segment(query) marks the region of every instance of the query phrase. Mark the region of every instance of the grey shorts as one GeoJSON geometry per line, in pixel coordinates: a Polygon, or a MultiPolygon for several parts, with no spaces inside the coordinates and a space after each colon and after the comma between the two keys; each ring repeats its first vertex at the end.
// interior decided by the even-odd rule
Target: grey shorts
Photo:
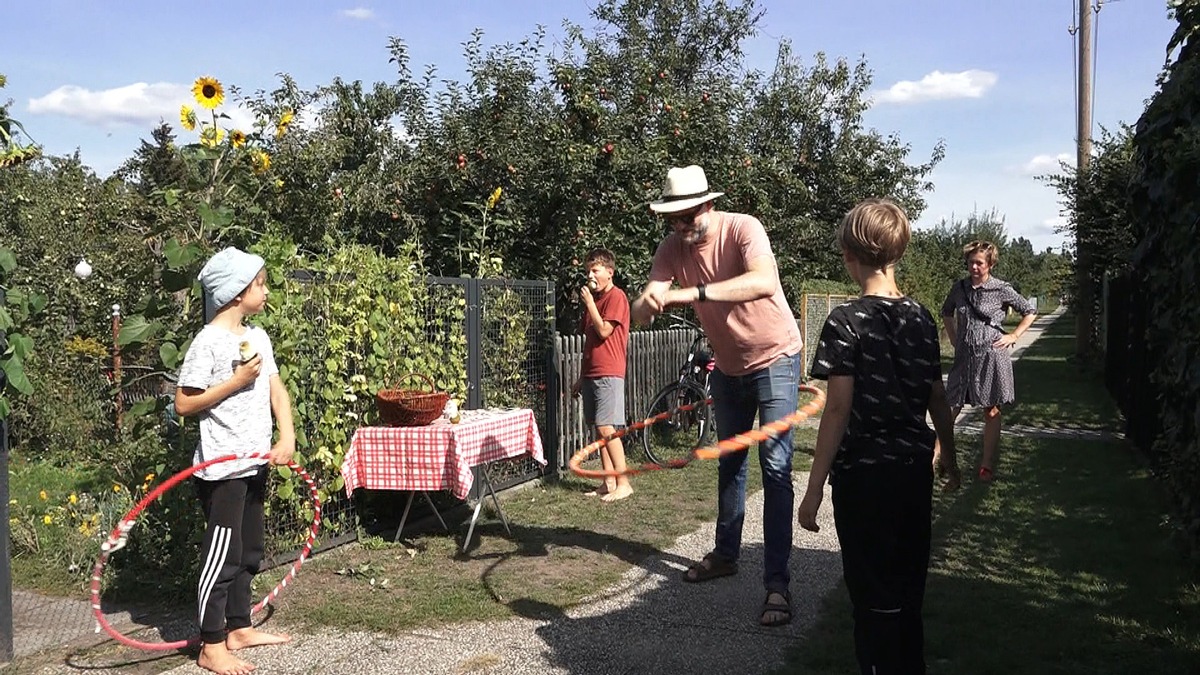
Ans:
{"type": "Polygon", "coordinates": [[[624,399],[624,378],[614,377],[601,377],[599,378],[584,378],[581,391],[585,422],[592,426],[608,426],[623,427],[626,423],[624,399]]]}

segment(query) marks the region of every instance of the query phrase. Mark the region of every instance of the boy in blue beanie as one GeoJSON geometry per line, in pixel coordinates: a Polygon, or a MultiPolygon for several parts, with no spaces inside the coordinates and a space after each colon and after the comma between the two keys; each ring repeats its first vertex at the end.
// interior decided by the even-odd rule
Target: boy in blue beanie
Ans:
{"type": "Polygon", "coordinates": [[[199,415],[200,439],[194,455],[195,465],[227,454],[244,455],[269,452],[269,459],[251,458],[220,462],[195,473],[195,482],[207,522],[198,591],[199,620],[202,644],[197,665],[221,675],[247,675],[255,666],[232,653],[247,647],[288,642],[291,637],[262,632],[251,626],[251,582],[258,569],[264,551],[264,503],[269,464],[288,464],[294,454],[295,440],[290,398],[279,376],[270,339],[262,329],[245,323],[246,317],[263,312],[268,294],[263,258],[229,247],[213,255],[198,276],[205,293],[207,323],[190,344],[179,374],[174,408],[182,416],[199,415]],[[278,425],[278,441],[272,446],[272,418],[278,425]]]}

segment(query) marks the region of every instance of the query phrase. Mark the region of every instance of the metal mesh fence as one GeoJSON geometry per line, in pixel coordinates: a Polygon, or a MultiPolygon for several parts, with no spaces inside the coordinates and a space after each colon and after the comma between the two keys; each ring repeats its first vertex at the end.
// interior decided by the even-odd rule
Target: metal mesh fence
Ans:
{"type": "Polygon", "coordinates": [[[806,294],[801,295],[799,325],[803,341],[802,376],[807,381],[813,358],[823,326],[829,314],[835,307],[856,297],[849,295],[819,294],[806,294]]]}

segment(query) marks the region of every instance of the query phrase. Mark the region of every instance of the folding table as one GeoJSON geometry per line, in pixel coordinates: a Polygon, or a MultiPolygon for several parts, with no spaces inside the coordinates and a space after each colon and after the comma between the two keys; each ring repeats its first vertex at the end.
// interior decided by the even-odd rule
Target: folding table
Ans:
{"type": "Polygon", "coordinates": [[[490,495],[506,531],[511,532],[486,470],[486,464],[499,460],[528,455],[542,465],[546,464],[540,435],[532,409],[483,409],[462,411],[460,423],[454,424],[441,418],[428,425],[417,427],[361,427],[355,432],[341,466],[347,496],[357,488],[410,491],[396,537],[400,537],[416,492],[422,492],[444,529],[446,524],[427,493],[433,490],[448,490],[456,499],[467,500],[477,473],[482,481],[467,534],[462,547],[464,552],[471,539],[486,495],[490,495]]]}

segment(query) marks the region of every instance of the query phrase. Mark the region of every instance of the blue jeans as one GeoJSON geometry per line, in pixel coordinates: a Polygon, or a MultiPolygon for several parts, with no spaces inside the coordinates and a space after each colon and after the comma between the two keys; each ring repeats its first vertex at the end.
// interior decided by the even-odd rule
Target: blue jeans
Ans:
{"type": "MultiPolygon", "coordinates": [[[[768,367],[740,376],[728,376],[714,369],[710,382],[718,436],[722,439],[753,429],[756,413],[762,426],[797,411],[800,362],[800,354],[779,358],[768,367]]],[[[792,478],[792,434],[790,430],[785,434],[760,444],[759,450],[764,492],[764,559],[763,582],[768,591],[786,593],[790,583],[789,560],[792,546],[794,498],[792,478]]],[[[719,509],[716,527],[715,552],[725,560],[736,561],[739,557],[745,511],[745,493],[748,452],[735,452],[719,459],[719,509]]]]}

